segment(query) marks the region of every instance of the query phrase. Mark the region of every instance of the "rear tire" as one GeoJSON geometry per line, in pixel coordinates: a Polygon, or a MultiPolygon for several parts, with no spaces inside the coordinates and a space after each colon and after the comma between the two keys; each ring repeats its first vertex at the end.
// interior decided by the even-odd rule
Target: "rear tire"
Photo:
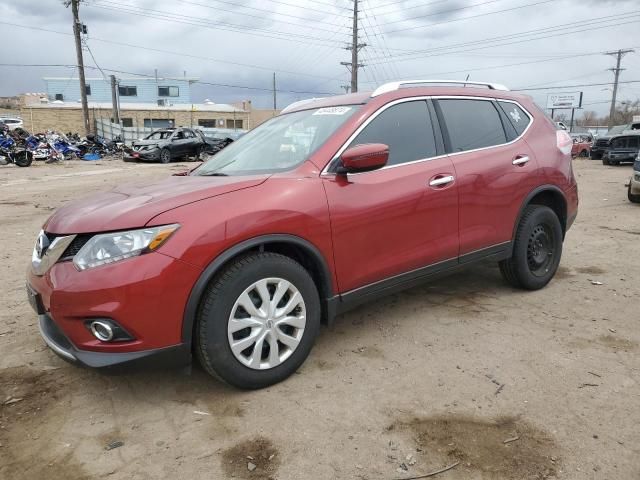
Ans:
{"type": "Polygon", "coordinates": [[[512,257],[500,262],[500,270],[505,280],[512,286],[529,290],[537,290],[542,288],[552,279],[556,272],[561,258],[563,233],[559,219],[553,210],[546,206],[534,205],[528,205],[525,210],[517,229],[513,249],[512,257]]]}
{"type": "Polygon", "coordinates": [[[194,334],[196,355],[206,372],[234,386],[245,389],[258,389],[280,382],[295,372],[307,357],[313,345],[319,329],[321,307],[317,288],[307,270],[291,258],[276,253],[265,252],[245,255],[232,262],[211,281],[201,300],[194,334]],[[291,311],[284,311],[288,304],[296,305],[291,311]],[[276,299],[281,285],[283,293],[276,299]],[[269,299],[264,300],[261,290],[269,299]]]}
{"type": "Polygon", "coordinates": [[[585,158],[589,156],[588,151],[585,149],[580,152],[580,157],[581,157],[585,158]]]}
{"type": "Polygon", "coordinates": [[[632,194],[631,191],[631,182],[628,187],[628,198],[630,202],[635,203],[640,203],[640,195],[632,194]]]}
{"type": "Polygon", "coordinates": [[[604,158],[602,160],[602,164],[605,165],[610,165],[609,160],[604,158]]]}

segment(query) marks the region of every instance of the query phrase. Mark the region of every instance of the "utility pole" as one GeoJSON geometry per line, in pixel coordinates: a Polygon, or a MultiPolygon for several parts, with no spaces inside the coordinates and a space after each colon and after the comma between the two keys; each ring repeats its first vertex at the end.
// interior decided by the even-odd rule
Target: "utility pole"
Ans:
{"type": "Polygon", "coordinates": [[[351,50],[351,62],[341,62],[341,64],[347,67],[351,74],[351,80],[350,89],[352,93],[358,92],[358,69],[365,66],[363,64],[358,62],[358,56],[359,50],[366,46],[366,43],[358,43],[358,0],[353,0],[354,4],[353,13],[352,42],[350,46],[346,47],[346,50],[351,50]]]}
{"type": "Polygon", "coordinates": [[[620,72],[625,69],[620,67],[622,57],[627,53],[631,53],[635,51],[632,49],[619,49],[618,51],[606,52],[605,55],[615,56],[617,57],[616,66],[615,68],[607,69],[614,72],[614,83],[609,117],[608,126],[610,128],[614,126],[615,107],[616,103],[617,92],[620,72]]]}
{"type": "Polygon", "coordinates": [[[274,71],[273,76],[273,81],[272,85],[273,95],[273,109],[274,111],[277,110],[277,102],[276,83],[276,74],[274,71]]]}
{"type": "Polygon", "coordinates": [[[79,77],[81,101],[83,114],[83,121],[86,135],[90,134],[91,132],[86,91],[86,84],[82,51],[81,38],[82,25],[79,19],[79,6],[80,0],[70,0],[73,17],[73,29],[75,41],[79,77]]]}
{"type": "Polygon", "coordinates": [[[110,75],[111,83],[112,108],[113,122],[118,124],[120,123],[118,106],[117,95],[117,84],[115,75],[110,75]]]}

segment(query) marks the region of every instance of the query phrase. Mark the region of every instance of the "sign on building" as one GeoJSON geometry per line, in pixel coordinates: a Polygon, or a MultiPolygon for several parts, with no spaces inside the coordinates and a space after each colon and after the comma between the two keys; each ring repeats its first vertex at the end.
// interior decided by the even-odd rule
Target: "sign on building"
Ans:
{"type": "Polygon", "coordinates": [[[573,108],[581,108],[582,102],[582,92],[570,92],[566,93],[556,93],[548,94],[547,99],[547,109],[560,109],[564,108],[568,109],[573,108]]]}

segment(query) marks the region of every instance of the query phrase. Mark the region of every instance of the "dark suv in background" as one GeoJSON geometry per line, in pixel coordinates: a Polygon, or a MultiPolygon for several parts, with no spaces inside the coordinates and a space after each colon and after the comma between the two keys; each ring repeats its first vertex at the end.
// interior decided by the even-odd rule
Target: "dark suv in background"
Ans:
{"type": "Polygon", "coordinates": [[[602,163],[605,165],[618,165],[621,163],[633,163],[637,156],[640,149],[640,130],[638,134],[622,135],[612,137],[609,141],[607,146],[602,155],[602,163]]]}

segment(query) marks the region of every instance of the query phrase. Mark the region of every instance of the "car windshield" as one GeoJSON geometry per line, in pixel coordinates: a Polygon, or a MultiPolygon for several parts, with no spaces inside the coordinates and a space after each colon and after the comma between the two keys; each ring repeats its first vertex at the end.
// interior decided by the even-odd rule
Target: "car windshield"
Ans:
{"type": "Polygon", "coordinates": [[[241,175],[280,172],[290,170],[305,161],[313,153],[358,109],[356,105],[313,109],[281,115],[270,120],[244,135],[221,151],[195,171],[192,175],[241,175]]]}
{"type": "Polygon", "coordinates": [[[167,139],[171,136],[173,132],[171,131],[156,131],[151,134],[144,139],[149,140],[156,140],[167,139]]]}

